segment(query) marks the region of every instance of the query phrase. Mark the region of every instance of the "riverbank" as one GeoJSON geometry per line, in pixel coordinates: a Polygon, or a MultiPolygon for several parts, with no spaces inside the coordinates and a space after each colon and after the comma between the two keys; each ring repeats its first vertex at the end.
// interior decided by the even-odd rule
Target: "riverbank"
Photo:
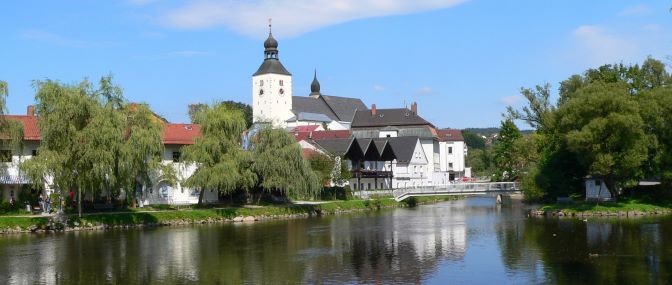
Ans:
{"type": "Polygon", "coordinates": [[[406,207],[418,204],[426,204],[458,199],[453,196],[444,196],[442,197],[420,197],[403,202],[397,202],[390,198],[383,198],[368,200],[329,201],[318,204],[284,205],[274,206],[249,206],[203,209],[178,209],[146,211],[136,210],[123,212],[105,213],[88,213],[79,218],[76,214],[50,217],[40,216],[22,216],[0,217],[0,234],[15,233],[66,231],[97,230],[120,228],[147,227],[234,222],[253,222],[267,220],[301,218],[334,214],[357,211],[371,211],[385,208],[406,207]]]}
{"type": "Polygon", "coordinates": [[[615,202],[604,202],[598,204],[594,202],[579,202],[556,204],[551,204],[542,206],[536,210],[531,210],[529,215],[533,217],[637,217],[655,215],[665,215],[672,214],[672,204],[668,203],[643,201],[634,199],[615,202]]]}

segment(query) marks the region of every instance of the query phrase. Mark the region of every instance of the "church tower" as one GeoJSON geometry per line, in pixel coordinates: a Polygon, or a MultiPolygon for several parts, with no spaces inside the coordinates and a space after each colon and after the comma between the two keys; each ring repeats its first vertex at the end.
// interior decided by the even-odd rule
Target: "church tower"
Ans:
{"type": "Polygon", "coordinates": [[[281,63],[278,57],[278,42],[272,36],[271,24],[269,22],[269,33],[268,37],[264,43],[264,60],[260,67],[252,76],[252,94],[253,122],[267,122],[271,123],[276,127],[284,127],[286,124],[286,120],[293,116],[292,109],[292,78],[290,74],[281,63]]]}

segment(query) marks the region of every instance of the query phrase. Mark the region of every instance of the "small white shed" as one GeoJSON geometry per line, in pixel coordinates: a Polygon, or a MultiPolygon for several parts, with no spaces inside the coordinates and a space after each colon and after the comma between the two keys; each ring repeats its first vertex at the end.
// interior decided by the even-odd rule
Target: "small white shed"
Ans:
{"type": "Polygon", "coordinates": [[[613,198],[609,190],[602,177],[593,176],[589,176],[584,179],[585,181],[586,201],[604,200],[609,200],[613,198]]]}

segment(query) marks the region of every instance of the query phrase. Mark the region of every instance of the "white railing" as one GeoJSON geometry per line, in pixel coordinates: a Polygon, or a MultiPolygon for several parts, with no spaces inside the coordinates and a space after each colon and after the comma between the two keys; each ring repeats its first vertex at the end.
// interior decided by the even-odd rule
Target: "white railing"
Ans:
{"type": "Polygon", "coordinates": [[[442,195],[458,195],[481,194],[504,192],[514,192],[521,191],[520,184],[519,182],[488,182],[484,183],[480,182],[469,182],[465,183],[461,183],[427,186],[419,186],[395,189],[392,194],[398,202],[408,197],[415,196],[442,195]]]}

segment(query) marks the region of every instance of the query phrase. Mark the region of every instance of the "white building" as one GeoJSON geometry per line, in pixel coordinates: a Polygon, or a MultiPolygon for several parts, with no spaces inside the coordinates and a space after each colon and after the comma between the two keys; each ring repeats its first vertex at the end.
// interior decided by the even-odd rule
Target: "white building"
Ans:
{"type": "MultiPolygon", "coordinates": [[[[198,192],[182,186],[182,181],[190,176],[195,171],[196,167],[192,165],[186,165],[180,161],[182,147],[194,143],[194,139],[200,135],[200,126],[193,124],[175,124],[165,123],[163,138],[165,149],[163,156],[163,163],[174,167],[178,180],[175,185],[171,185],[161,176],[154,177],[152,185],[136,189],[137,196],[144,205],[155,204],[194,204],[198,202],[198,192]]],[[[35,193],[38,191],[20,169],[20,164],[36,155],[41,139],[38,124],[39,117],[32,114],[32,106],[29,106],[27,115],[5,115],[6,119],[20,122],[23,126],[24,134],[22,151],[18,152],[7,149],[0,149],[1,166],[0,171],[0,201],[9,201],[13,198],[18,203],[20,191],[31,191],[35,193]]],[[[204,202],[217,202],[219,193],[207,190],[204,194],[204,202]]],[[[55,190],[51,178],[47,177],[43,188],[47,196],[55,190]]]]}
{"type": "Polygon", "coordinates": [[[465,177],[470,178],[470,170],[465,165],[465,159],[467,155],[468,149],[460,130],[450,129],[439,129],[437,132],[439,139],[440,167],[441,171],[450,173],[450,180],[458,180],[465,177]]]}
{"type": "Polygon", "coordinates": [[[291,73],[283,66],[278,57],[278,43],[269,31],[269,35],[264,44],[264,60],[259,68],[252,76],[252,95],[253,123],[272,123],[274,127],[285,128],[292,128],[307,125],[322,125],[331,130],[349,130],[355,110],[367,110],[361,99],[324,95],[320,91],[320,85],[315,73],[309,96],[293,96],[292,77],[291,73]]]}

